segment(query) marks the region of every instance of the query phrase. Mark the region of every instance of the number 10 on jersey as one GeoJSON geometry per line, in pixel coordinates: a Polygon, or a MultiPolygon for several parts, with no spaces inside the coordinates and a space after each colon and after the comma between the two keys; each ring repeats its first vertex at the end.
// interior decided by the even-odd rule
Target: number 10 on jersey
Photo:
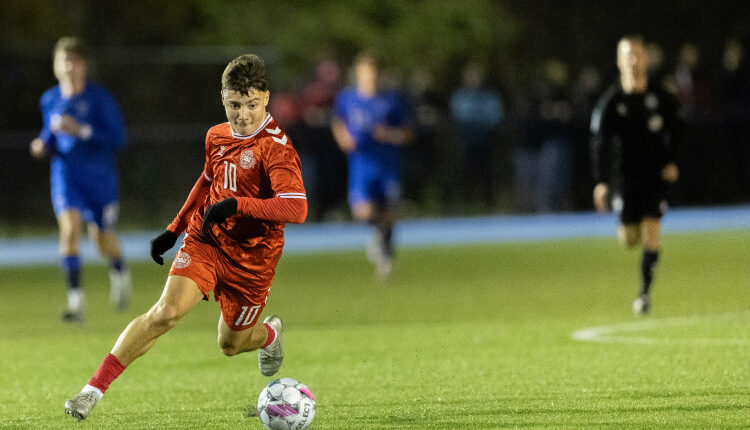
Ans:
{"type": "Polygon", "coordinates": [[[236,164],[228,162],[229,161],[224,161],[224,167],[225,165],[224,174],[224,189],[228,189],[232,191],[237,191],[237,183],[236,178],[237,168],[236,164]]]}

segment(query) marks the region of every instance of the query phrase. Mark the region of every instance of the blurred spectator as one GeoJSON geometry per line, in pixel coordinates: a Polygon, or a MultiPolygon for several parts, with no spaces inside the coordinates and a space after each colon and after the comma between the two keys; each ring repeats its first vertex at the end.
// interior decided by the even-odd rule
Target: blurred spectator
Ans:
{"type": "Polygon", "coordinates": [[[572,88],[571,98],[574,108],[574,118],[573,122],[574,136],[572,140],[571,196],[573,208],[586,208],[590,203],[590,191],[593,187],[590,171],[590,156],[588,146],[584,143],[589,140],[589,127],[592,111],[602,91],[602,78],[598,69],[591,65],[586,65],[579,72],[578,77],[572,88]]]}
{"type": "Polygon", "coordinates": [[[448,160],[446,137],[450,131],[446,129],[447,117],[446,104],[441,95],[435,88],[435,79],[432,71],[424,67],[418,67],[412,71],[409,77],[407,91],[410,105],[414,111],[415,140],[411,144],[404,148],[404,188],[405,198],[416,199],[421,206],[441,203],[440,196],[448,186],[447,175],[444,168],[448,160]]]}
{"type": "Polygon", "coordinates": [[[648,80],[665,87],[669,87],[666,71],[664,65],[664,54],[660,45],[654,42],[650,42],[646,44],[646,51],[649,58],[648,73],[648,80]]]}
{"type": "Polygon", "coordinates": [[[727,186],[732,182],[729,170],[724,167],[729,161],[729,153],[726,142],[717,138],[718,130],[714,120],[712,94],[712,81],[697,46],[687,41],[680,48],[679,55],[674,74],[676,94],[682,106],[682,112],[686,121],[685,146],[691,150],[680,152],[678,162],[683,172],[682,179],[677,189],[677,200],[693,201],[707,197],[725,200],[731,196],[732,190],[727,186]]]}
{"type": "MultiPolygon", "coordinates": [[[[340,86],[341,76],[340,66],[330,58],[324,58],[316,65],[316,78],[301,91],[301,105],[303,121],[306,127],[306,140],[308,144],[308,159],[311,163],[309,168],[312,172],[307,176],[314,176],[314,190],[313,219],[322,220],[331,216],[340,203],[344,202],[346,193],[345,182],[341,179],[346,177],[346,160],[335,143],[330,127],[330,123],[335,95],[340,86]]],[[[303,163],[303,175],[305,169],[303,163]]]]}
{"type": "Polygon", "coordinates": [[[277,94],[271,98],[271,111],[276,119],[295,139],[295,146],[301,159],[303,180],[309,197],[308,219],[319,221],[326,219],[345,196],[344,178],[346,174],[345,160],[335,143],[330,128],[331,113],[334,97],[340,83],[341,74],[339,65],[333,60],[325,58],[316,65],[314,78],[296,94],[290,93],[277,94]]]}
{"type": "Polygon", "coordinates": [[[726,42],[722,55],[722,60],[717,79],[717,97],[721,105],[720,111],[721,119],[721,139],[726,141],[731,155],[729,166],[732,172],[733,184],[729,184],[738,191],[738,196],[742,199],[750,199],[750,72],[742,44],[737,39],[730,39],[726,42]]]}
{"type": "Polygon", "coordinates": [[[702,63],[700,52],[697,46],[691,43],[685,43],[680,47],[679,59],[675,71],[675,81],[677,96],[683,107],[684,113],[688,119],[696,117],[704,119],[710,116],[710,109],[712,108],[711,97],[712,92],[710,78],[704,64],[702,63]]]}
{"type": "Polygon", "coordinates": [[[514,152],[514,204],[517,210],[545,212],[571,209],[572,146],[575,139],[575,109],[571,100],[569,90],[569,78],[567,66],[558,60],[549,60],[545,65],[542,80],[533,84],[531,88],[522,96],[519,105],[519,112],[524,138],[514,152]]]}
{"type": "Polygon", "coordinates": [[[474,197],[488,209],[493,208],[495,201],[494,177],[495,173],[494,153],[497,129],[503,117],[503,104],[498,92],[485,86],[485,68],[477,63],[468,63],[462,72],[462,85],[451,94],[450,107],[458,139],[460,153],[457,161],[461,167],[459,176],[460,182],[457,199],[465,204],[467,198],[474,197]]]}

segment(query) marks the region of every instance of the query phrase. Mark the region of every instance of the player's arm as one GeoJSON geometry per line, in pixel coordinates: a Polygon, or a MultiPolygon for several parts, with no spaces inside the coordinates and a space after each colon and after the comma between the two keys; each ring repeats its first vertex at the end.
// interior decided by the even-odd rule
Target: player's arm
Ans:
{"type": "Polygon", "coordinates": [[[373,137],[379,142],[388,144],[401,146],[409,143],[414,139],[415,133],[414,133],[411,119],[412,115],[408,106],[397,94],[390,97],[391,109],[385,124],[377,124],[373,130],[373,137]]]}
{"type": "Polygon", "coordinates": [[[678,151],[683,138],[685,125],[683,116],[678,101],[674,96],[668,96],[670,101],[668,113],[667,124],[669,124],[669,131],[668,140],[666,143],[666,150],[665,165],[661,173],[662,179],[667,182],[672,183],[676,182],[679,178],[679,169],[676,160],[676,152],[678,151]]]}
{"type": "Polygon", "coordinates": [[[405,145],[411,142],[414,137],[414,133],[412,127],[409,125],[398,127],[382,125],[379,125],[374,128],[373,137],[380,142],[396,145],[405,145]]]}
{"type": "Polygon", "coordinates": [[[177,215],[174,219],[167,227],[165,231],[151,241],[151,253],[152,259],[159,264],[163,264],[162,254],[174,246],[179,236],[186,228],[191,216],[201,205],[209,195],[211,180],[204,170],[198,179],[191,190],[186,201],[177,215]]]}
{"type": "Polygon", "coordinates": [[[300,160],[294,148],[289,144],[283,145],[270,141],[266,151],[263,151],[263,162],[268,168],[268,172],[271,188],[275,193],[273,197],[266,199],[250,197],[233,197],[225,199],[208,207],[204,213],[202,229],[206,231],[213,225],[223,222],[227,218],[236,214],[266,221],[289,223],[303,223],[307,214],[307,200],[301,176],[300,160]]]}
{"type": "Polygon", "coordinates": [[[356,147],[356,143],[353,136],[349,132],[344,121],[340,117],[332,116],[331,128],[334,139],[342,151],[346,153],[353,151],[356,147]]]}
{"type": "Polygon", "coordinates": [[[297,223],[304,223],[307,213],[307,203],[306,194],[302,180],[300,158],[291,144],[281,145],[273,141],[269,141],[267,150],[263,152],[264,161],[267,167],[271,188],[274,192],[274,197],[267,199],[262,199],[250,197],[238,197],[238,214],[272,222],[297,223]]]}
{"type": "MultiPolygon", "coordinates": [[[[106,89],[97,92],[93,103],[96,103],[96,110],[94,115],[90,124],[76,122],[75,132],[73,133],[85,141],[97,145],[106,146],[113,149],[117,149],[125,145],[127,138],[124,121],[120,109],[114,97],[106,89]]],[[[72,117],[68,118],[75,121],[72,117]]]]}
{"type": "Polygon", "coordinates": [[[608,185],[610,178],[610,159],[609,135],[610,129],[609,110],[608,106],[613,94],[609,91],[602,96],[592,113],[591,126],[591,140],[590,144],[591,148],[592,172],[595,185],[593,193],[593,203],[598,212],[606,212],[608,207],[607,202],[609,191],[608,185]]]}
{"type": "Polygon", "coordinates": [[[49,114],[47,111],[47,103],[49,95],[45,93],[40,100],[40,109],[42,113],[43,122],[43,126],[39,136],[30,142],[30,153],[36,158],[41,158],[47,155],[53,154],[56,150],[56,138],[50,129],[50,125],[48,120],[49,114]]]}

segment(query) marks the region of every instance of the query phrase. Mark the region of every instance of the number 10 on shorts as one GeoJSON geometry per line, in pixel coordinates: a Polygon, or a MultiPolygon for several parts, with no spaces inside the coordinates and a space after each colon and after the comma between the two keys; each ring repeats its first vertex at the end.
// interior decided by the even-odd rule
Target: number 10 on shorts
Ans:
{"type": "Polygon", "coordinates": [[[250,306],[242,306],[242,311],[237,319],[234,324],[236,326],[246,326],[251,324],[255,319],[259,310],[260,305],[250,306]]]}

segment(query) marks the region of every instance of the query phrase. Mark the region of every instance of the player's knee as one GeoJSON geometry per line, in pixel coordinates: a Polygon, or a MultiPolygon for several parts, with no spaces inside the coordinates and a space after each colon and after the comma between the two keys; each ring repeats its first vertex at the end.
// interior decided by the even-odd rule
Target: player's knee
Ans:
{"type": "Polygon", "coordinates": [[[241,352],[238,346],[231,342],[223,341],[220,338],[219,345],[223,354],[229,357],[237,355],[241,352]]]}
{"type": "Polygon", "coordinates": [[[638,238],[637,237],[627,236],[623,236],[620,241],[623,246],[628,249],[631,249],[635,247],[639,244],[638,238]]]}
{"type": "Polygon", "coordinates": [[[152,326],[166,331],[174,327],[180,319],[180,313],[176,306],[164,303],[159,303],[149,311],[149,319],[152,326]]]}
{"type": "Polygon", "coordinates": [[[234,337],[227,336],[223,336],[220,334],[218,338],[218,344],[221,350],[224,355],[229,357],[237,355],[247,350],[242,345],[240,340],[234,337]]]}

